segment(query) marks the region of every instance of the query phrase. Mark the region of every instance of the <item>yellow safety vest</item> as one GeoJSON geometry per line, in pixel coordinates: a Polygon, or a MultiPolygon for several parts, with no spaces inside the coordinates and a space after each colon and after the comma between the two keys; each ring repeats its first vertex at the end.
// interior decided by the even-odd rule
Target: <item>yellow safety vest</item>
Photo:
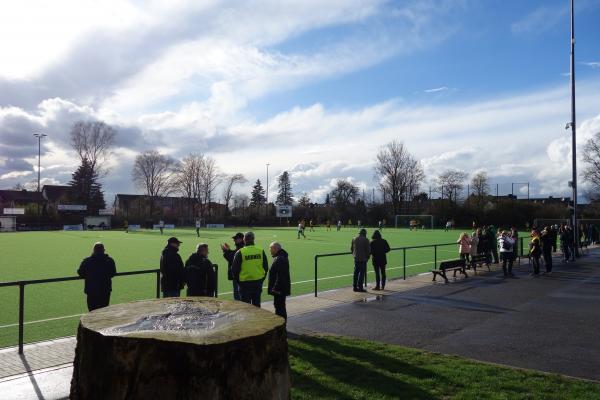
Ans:
{"type": "Polygon", "coordinates": [[[242,258],[241,269],[239,276],[239,282],[261,280],[265,278],[266,273],[263,267],[263,250],[260,248],[253,245],[243,247],[239,250],[242,258]]]}

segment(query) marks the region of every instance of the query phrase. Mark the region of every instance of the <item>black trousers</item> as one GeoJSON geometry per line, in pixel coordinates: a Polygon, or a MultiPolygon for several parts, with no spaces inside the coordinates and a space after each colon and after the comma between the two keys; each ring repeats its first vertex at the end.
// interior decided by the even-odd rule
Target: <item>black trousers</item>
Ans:
{"type": "Polygon", "coordinates": [[[287,320],[286,303],[286,296],[284,295],[273,295],[274,297],[274,302],[273,300],[275,310],[275,314],[282,317],[287,320]]]}
{"type": "Polygon", "coordinates": [[[97,294],[87,294],[87,302],[88,310],[91,311],[108,306],[110,302],[110,292],[105,293],[97,294]]]}
{"type": "Polygon", "coordinates": [[[533,273],[536,275],[538,275],[540,271],[540,259],[539,255],[534,256],[533,254],[531,257],[531,261],[533,268],[533,273]]]}
{"type": "Polygon", "coordinates": [[[240,299],[242,301],[260,308],[261,306],[262,281],[247,281],[245,282],[239,282],[240,299]]]}
{"type": "Polygon", "coordinates": [[[493,257],[494,263],[499,263],[498,252],[495,245],[491,249],[491,250],[493,257]]]}
{"type": "Polygon", "coordinates": [[[375,272],[376,282],[376,287],[381,287],[382,289],[385,285],[386,281],[386,270],[385,272],[386,265],[375,265],[374,263],[373,267],[375,272]]]}
{"type": "Polygon", "coordinates": [[[512,275],[512,272],[514,260],[514,253],[510,252],[500,252],[500,257],[502,261],[502,267],[504,276],[512,275]]]}
{"type": "Polygon", "coordinates": [[[552,262],[553,264],[551,249],[546,249],[543,251],[543,255],[545,266],[546,272],[551,272],[552,270],[552,262]]]}

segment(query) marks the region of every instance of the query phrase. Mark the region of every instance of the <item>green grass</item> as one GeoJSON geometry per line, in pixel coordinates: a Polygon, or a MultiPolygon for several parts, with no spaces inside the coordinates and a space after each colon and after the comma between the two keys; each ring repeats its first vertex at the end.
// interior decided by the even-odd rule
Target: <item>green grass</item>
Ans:
{"type": "MultiPolygon", "coordinates": [[[[162,237],[157,231],[140,231],[127,234],[121,231],[95,232],[20,232],[0,235],[0,282],[69,276],[74,276],[81,260],[90,254],[93,242],[103,241],[108,253],[115,259],[118,271],[127,271],[158,268],[160,253],[168,237],[174,235],[183,241],[181,253],[184,260],[190,255],[200,241],[209,243],[211,252],[209,256],[212,262],[219,264],[219,290],[223,298],[231,298],[231,288],[226,276],[226,263],[221,254],[219,243],[230,242],[235,229],[220,229],[202,230],[199,240],[192,229],[167,230],[162,237]]],[[[74,334],[78,320],[77,315],[86,312],[82,281],[26,286],[25,316],[25,341],[29,342],[74,334]],[[52,321],[34,322],[51,318],[60,318],[52,321]]],[[[290,255],[293,295],[308,293],[314,289],[314,254],[349,251],[351,238],[358,230],[354,228],[346,228],[339,232],[317,228],[316,232],[306,232],[308,239],[297,239],[295,229],[291,228],[275,229],[255,229],[257,243],[267,249],[268,244],[275,240],[280,241],[290,255]]],[[[111,303],[150,298],[155,295],[155,275],[144,275],[114,278],[111,303]]],[[[407,230],[386,229],[383,233],[392,247],[454,242],[458,239],[459,231],[428,230],[411,232],[407,230]]],[[[351,255],[319,259],[319,291],[351,285],[351,276],[339,276],[352,274],[353,267],[351,255]]],[[[17,344],[17,326],[8,326],[18,321],[18,287],[0,288],[0,347],[17,344]]],[[[415,249],[406,252],[407,275],[411,275],[431,270],[433,261],[433,249],[415,249]]],[[[397,251],[389,254],[388,273],[389,278],[402,277],[403,252],[397,251]]],[[[438,248],[438,260],[457,257],[457,246],[438,248]]],[[[368,278],[372,281],[375,276],[370,265],[368,278]]]]}
{"type": "Polygon", "coordinates": [[[569,378],[563,376],[516,369],[468,360],[462,358],[356,339],[333,337],[301,337],[289,340],[290,364],[292,371],[292,398],[301,399],[453,399],[600,399],[600,384],[569,378]]]}

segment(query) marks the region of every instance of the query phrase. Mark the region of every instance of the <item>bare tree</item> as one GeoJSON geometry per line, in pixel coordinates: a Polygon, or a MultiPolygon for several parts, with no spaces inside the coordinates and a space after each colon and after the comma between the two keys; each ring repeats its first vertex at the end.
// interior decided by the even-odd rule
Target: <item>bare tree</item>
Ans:
{"type": "Polygon", "coordinates": [[[460,192],[464,187],[464,182],[468,175],[463,171],[453,169],[449,169],[440,174],[437,178],[438,190],[442,197],[443,198],[447,198],[452,201],[456,202],[457,200],[459,190],[460,192]]]}
{"type": "Polygon", "coordinates": [[[177,164],[175,160],[154,150],[150,150],[137,155],[135,159],[132,173],[133,181],[137,186],[145,191],[148,196],[155,197],[159,197],[168,195],[175,189],[174,180],[174,175],[176,171],[177,164]]]}
{"type": "Polygon", "coordinates": [[[110,126],[101,121],[78,121],[73,126],[70,133],[72,147],[76,152],[82,163],[86,160],[90,164],[92,171],[98,173],[99,176],[103,176],[108,171],[103,166],[104,162],[107,160],[111,153],[111,148],[113,147],[116,134],[116,130],[110,126]]]}
{"type": "Polygon", "coordinates": [[[241,184],[247,182],[247,181],[243,174],[236,173],[238,174],[233,174],[225,177],[223,193],[224,200],[226,208],[229,209],[229,204],[233,196],[233,187],[237,184],[241,184]]]}
{"type": "Polygon", "coordinates": [[[210,212],[210,204],[213,198],[213,194],[216,188],[222,180],[222,175],[219,170],[215,160],[210,157],[204,157],[203,159],[202,168],[199,174],[200,192],[200,201],[202,209],[202,216],[206,211],[210,212]]]}
{"type": "Polygon", "coordinates": [[[485,197],[489,195],[490,188],[488,175],[485,171],[481,171],[474,175],[471,181],[471,185],[473,192],[476,197],[477,202],[478,206],[481,204],[485,197]]]}
{"type": "Polygon", "coordinates": [[[583,150],[583,159],[587,166],[583,170],[583,176],[584,180],[590,183],[592,187],[591,190],[590,197],[597,198],[600,194],[600,132],[597,133],[585,143],[583,150]]]}
{"type": "Polygon", "coordinates": [[[392,202],[394,214],[398,214],[402,200],[409,201],[418,193],[419,187],[425,177],[425,175],[420,162],[413,157],[408,151],[403,143],[394,140],[381,147],[376,157],[375,173],[380,183],[380,186],[385,198],[389,196],[392,202]]]}
{"type": "Polygon", "coordinates": [[[339,179],[336,183],[335,187],[331,193],[331,197],[336,207],[341,208],[347,207],[355,202],[359,192],[359,188],[354,184],[348,180],[343,179],[339,179]]]}
{"type": "Polygon", "coordinates": [[[202,170],[204,161],[204,156],[200,154],[190,154],[183,158],[176,171],[174,178],[175,189],[185,197],[188,204],[188,208],[191,208],[191,213],[194,218],[196,215],[196,207],[199,201],[200,193],[200,185],[201,179],[200,174],[202,170]]]}

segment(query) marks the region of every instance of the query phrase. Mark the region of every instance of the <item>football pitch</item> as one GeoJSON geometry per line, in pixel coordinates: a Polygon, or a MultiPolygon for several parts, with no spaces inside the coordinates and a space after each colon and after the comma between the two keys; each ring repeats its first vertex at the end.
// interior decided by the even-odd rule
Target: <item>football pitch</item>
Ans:
{"type": "MultiPolygon", "coordinates": [[[[203,229],[198,239],[194,229],[166,230],[162,237],[158,231],[145,230],[127,233],[120,231],[71,231],[6,233],[0,235],[0,282],[74,276],[82,259],[90,255],[93,243],[100,240],[104,243],[108,254],[114,258],[119,272],[158,268],[160,255],[168,237],[175,236],[184,242],[179,250],[184,262],[200,242],[209,243],[209,259],[219,266],[219,297],[231,298],[231,285],[227,278],[227,264],[220,249],[220,243],[232,243],[231,236],[242,229],[203,229]]],[[[87,311],[82,280],[25,286],[25,343],[75,334],[79,316],[87,311]]],[[[294,228],[255,228],[256,243],[264,248],[270,262],[268,246],[271,241],[279,241],[289,254],[292,282],[292,295],[306,294],[314,291],[314,258],[316,254],[348,252],[352,238],[359,230],[348,227],[338,232],[333,226],[331,232],[320,226],[313,232],[306,231],[307,238],[298,239],[294,228]]],[[[461,231],[385,229],[383,235],[392,248],[456,242],[461,231]]],[[[156,297],[156,274],[117,277],[113,279],[112,304],[156,297]]],[[[319,291],[352,285],[353,260],[350,255],[319,258],[318,281],[319,291]]],[[[0,347],[16,345],[18,333],[18,287],[0,287],[0,347]]],[[[432,248],[406,250],[406,274],[413,275],[428,271],[433,267],[434,253],[432,248]]],[[[403,274],[403,251],[392,251],[388,256],[388,279],[401,278],[403,274]]],[[[457,245],[437,248],[437,261],[458,258],[457,245]]],[[[368,281],[372,283],[374,279],[373,265],[368,264],[368,281]]],[[[263,302],[272,298],[263,290],[263,302]]],[[[367,228],[369,238],[374,228],[367,228]]]]}

